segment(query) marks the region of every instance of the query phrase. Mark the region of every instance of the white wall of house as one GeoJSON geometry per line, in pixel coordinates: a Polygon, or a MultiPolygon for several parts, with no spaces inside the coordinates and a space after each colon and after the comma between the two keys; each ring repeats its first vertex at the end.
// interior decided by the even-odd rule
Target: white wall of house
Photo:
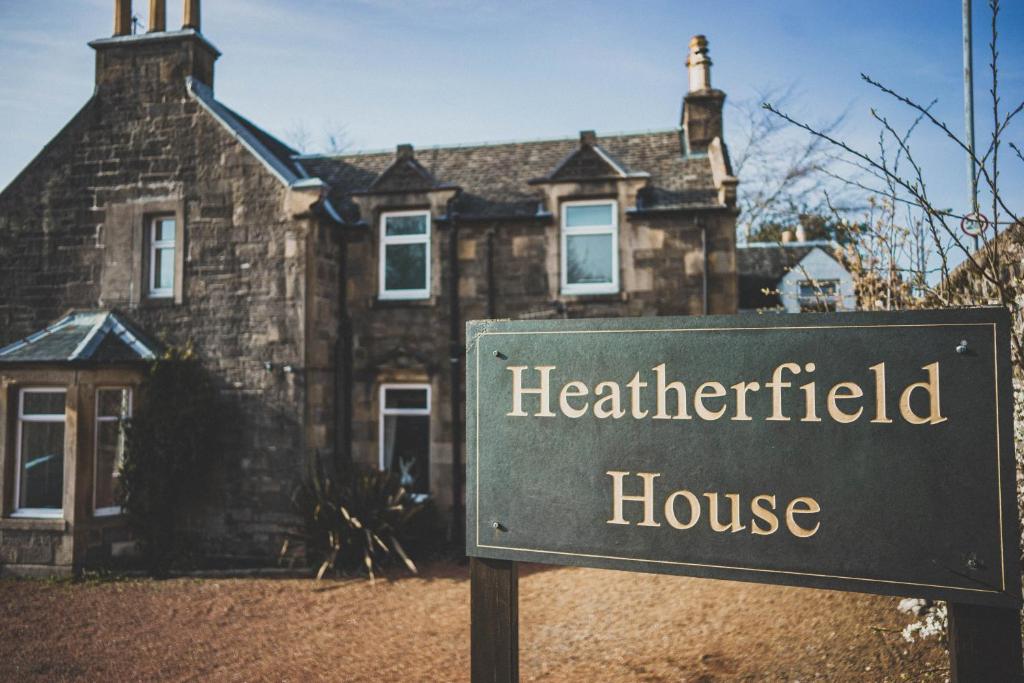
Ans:
{"type": "Polygon", "coordinates": [[[806,298],[808,283],[814,288],[817,296],[821,297],[828,296],[834,283],[835,311],[856,311],[856,301],[853,278],[843,266],[830,255],[820,248],[814,248],[781,279],[779,286],[780,299],[787,313],[799,313],[806,298]]]}

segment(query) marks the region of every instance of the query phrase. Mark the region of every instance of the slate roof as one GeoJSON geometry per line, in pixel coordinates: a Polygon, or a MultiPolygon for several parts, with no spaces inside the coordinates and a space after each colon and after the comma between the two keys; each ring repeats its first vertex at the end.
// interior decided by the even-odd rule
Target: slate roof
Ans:
{"type": "Polygon", "coordinates": [[[0,349],[0,363],[26,363],[86,361],[111,363],[154,359],[160,353],[160,345],[154,341],[117,313],[106,311],[83,311],[69,314],[40,331],[0,349]]]}
{"type": "MultiPolygon", "coordinates": [[[[463,188],[456,209],[465,217],[526,217],[541,213],[538,190],[530,182],[544,179],[555,172],[581,148],[579,137],[550,140],[422,148],[415,151],[416,162],[440,184],[463,188]]],[[[641,194],[641,209],[664,209],[719,205],[709,159],[705,156],[684,156],[679,129],[674,130],[604,136],[597,139],[599,149],[628,175],[651,175],[650,190],[641,194]]],[[[331,156],[305,155],[294,158],[301,170],[326,182],[329,187],[329,198],[336,207],[351,207],[351,195],[366,192],[397,159],[394,151],[383,151],[331,156]]],[[[580,163],[597,160],[579,159],[580,163]]]]}
{"type": "Polygon", "coordinates": [[[777,243],[755,243],[737,246],[736,254],[739,291],[739,310],[779,308],[782,303],[777,291],[779,283],[786,274],[813,250],[822,246],[829,247],[830,243],[826,241],[810,241],[812,242],[777,243]]]}

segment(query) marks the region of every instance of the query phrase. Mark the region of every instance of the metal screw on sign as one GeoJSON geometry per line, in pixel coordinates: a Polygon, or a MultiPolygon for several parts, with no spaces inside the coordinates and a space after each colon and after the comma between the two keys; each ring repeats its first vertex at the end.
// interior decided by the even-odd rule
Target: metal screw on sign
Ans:
{"type": "Polygon", "coordinates": [[[961,228],[964,233],[975,238],[979,237],[983,232],[988,223],[988,218],[979,212],[971,212],[963,217],[961,221],[961,228]]]}

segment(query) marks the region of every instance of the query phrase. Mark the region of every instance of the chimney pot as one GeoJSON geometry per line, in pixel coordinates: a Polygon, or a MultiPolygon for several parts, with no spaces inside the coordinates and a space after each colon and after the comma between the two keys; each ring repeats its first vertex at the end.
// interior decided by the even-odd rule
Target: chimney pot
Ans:
{"type": "Polygon", "coordinates": [[[398,160],[411,159],[414,155],[414,149],[412,144],[397,144],[396,151],[396,156],[398,160]]]}
{"type": "Polygon", "coordinates": [[[132,4],[131,0],[115,0],[114,36],[120,36],[131,35],[132,29],[132,4]]]}
{"type": "Polygon", "coordinates": [[[697,92],[711,89],[710,68],[712,63],[708,55],[708,41],[704,35],[694,35],[690,41],[687,62],[690,92],[697,92]]]}
{"type": "Polygon", "coordinates": [[[794,241],[794,234],[792,230],[787,229],[782,232],[782,243],[786,244],[790,243],[794,241]]]}
{"type": "Polygon", "coordinates": [[[580,142],[582,146],[592,146],[596,145],[597,141],[597,137],[595,131],[591,130],[585,130],[580,132],[580,142]]]}
{"type": "Polygon", "coordinates": [[[193,29],[198,32],[201,30],[200,5],[200,0],[185,0],[184,5],[184,15],[182,29],[193,29]]]}
{"type": "Polygon", "coordinates": [[[807,235],[805,227],[802,225],[798,225],[795,232],[796,240],[799,242],[807,242],[807,235]]]}
{"type": "Polygon", "coordinates": [[[162,32],[166,31],[166,0],[150,0],[149,11],[148,32],[152,33],[157,32],[162,32]]]}

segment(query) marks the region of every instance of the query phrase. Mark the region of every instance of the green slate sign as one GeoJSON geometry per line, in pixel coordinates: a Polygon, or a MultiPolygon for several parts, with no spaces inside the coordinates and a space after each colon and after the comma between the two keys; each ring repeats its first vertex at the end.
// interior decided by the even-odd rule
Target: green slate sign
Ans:
{"type": "Polygon", "coordinates": [[[467,555],[485,558],[599,567],[938,598],[998,606],[1020,604],[1020,582],[1007,313],[996,308],[941,311],[512,322],[472,321],[467,328],[467,555]]]}

